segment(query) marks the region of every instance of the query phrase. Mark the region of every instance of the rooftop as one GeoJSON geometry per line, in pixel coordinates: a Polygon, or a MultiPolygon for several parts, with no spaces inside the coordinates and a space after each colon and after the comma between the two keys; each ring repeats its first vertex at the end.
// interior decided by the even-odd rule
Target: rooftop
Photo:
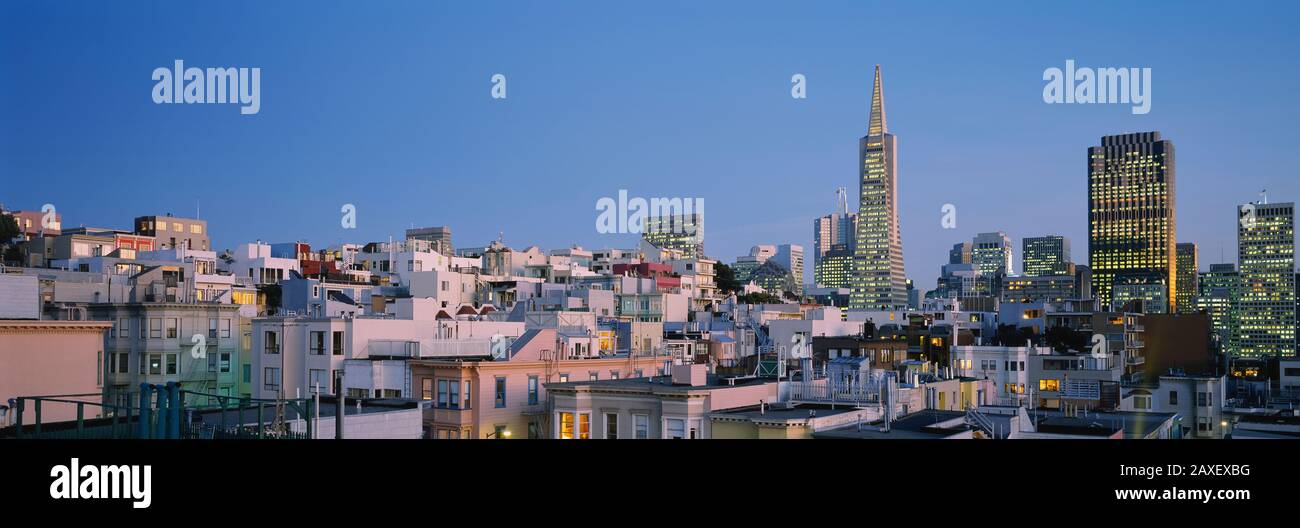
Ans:
{"type": "Polygon", "coordinates": [[[850,439],[942,439],[972,429],[963,422],[958,425],[952,425],[954,421],[964,419],[966,413],[961,411],[925,410],[912,413],[897,419],[891,424],[889,432],[881,431],[882,421],[877,421],[870,424],[853,425],[827,431],[814,433],[814,438],[850,439]]]}
{"type": "Polygon", "coordinates": [[[591,380],[545,383],[547,391],[564,390],[576,391],[581,389],[597,390],[647,392],[673,392],[686,393],[692,391],[706,390],[755,385],[772,382],[772,380],[748,377],[744,378],[728,378],[710,374],[703,385],[694,386],[682,384],[673,384],[670,376],[634,377],[618,379],[591,380]]]}

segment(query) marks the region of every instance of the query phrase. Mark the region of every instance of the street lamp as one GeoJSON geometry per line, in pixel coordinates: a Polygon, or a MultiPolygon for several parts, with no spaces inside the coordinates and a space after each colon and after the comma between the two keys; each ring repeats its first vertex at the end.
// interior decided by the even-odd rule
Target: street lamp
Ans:
{"type": "Polygon", "coordinates": [[[491,439],[495,438],[498,439],[509,439],[511,436],[511,431],[507,430],[497,430],[487,435],[486,438],[491,439]]]}

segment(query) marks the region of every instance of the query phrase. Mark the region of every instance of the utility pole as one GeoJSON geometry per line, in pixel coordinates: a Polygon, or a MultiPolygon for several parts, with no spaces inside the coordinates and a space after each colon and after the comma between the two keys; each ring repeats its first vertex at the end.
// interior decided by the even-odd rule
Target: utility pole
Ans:
{"type": "Polygon", "coordinates": [[[345,395],[345,391],[343,385],[343,372],[340,370],[334,373],[334,382],[336,389],[335,429],[335,438],[340,440],[344,439],[345,395]]]}

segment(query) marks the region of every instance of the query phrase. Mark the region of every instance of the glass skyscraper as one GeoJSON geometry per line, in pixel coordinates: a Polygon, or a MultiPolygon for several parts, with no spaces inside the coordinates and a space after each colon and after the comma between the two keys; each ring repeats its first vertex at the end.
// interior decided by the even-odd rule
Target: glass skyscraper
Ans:
{"type": "Polygon", "coordinates": [[[1196,313],[1195,299],[1198,293],[1198,250],[1195,243],[1177,243],[1176,248],[1176,290],[1175,295],[1179,313],[1196,313]]]}
{"type": "Polygon", "coordinates": [[[1175,244],[1176,240],[1174,144],[1155,131],[1102,137],[1101,145],[1088,148],[1089,204],[1089,263],[1092,274],[1092,290],[1102,306],[1112,306],[1113,285],[1123,284],[1127,289],[1143,289],[1141,296],[1147,300],[1162,299],[1166,306],[1152,312],[1167,313],[1176,310],[1175,244]],[[1155,295],[1149,290],[1156,286],[1163,288],[1163,295],[1155,295]]]}
{"type": "Polygon", "coordinates": [[[1259,203],[1239,206],[1238,239],[1238,259],[1241,290],[1237,313],[1238,318],[1237,355],[1251,357],[1274,355],[1293,356],[1296,351],[1296,315],[1294,203],[1259,203]]]}
{"type": "Polygon", "coordinates": [[[1063,276],[1072,274],[1070,248],[1069,240],[1063,236],[1055,235],[1024,238],[1022,242],[1022,273],[1028,277],[1063,276]]]}

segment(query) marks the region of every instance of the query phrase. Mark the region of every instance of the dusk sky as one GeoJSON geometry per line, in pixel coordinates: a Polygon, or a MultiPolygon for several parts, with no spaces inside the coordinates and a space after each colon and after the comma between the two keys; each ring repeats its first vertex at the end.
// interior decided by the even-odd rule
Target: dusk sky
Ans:
{"type": "Polygon", "coordinates": [[[512,247],[631,247],[636,236],[597,234],[595,201],[626,188],[631,196],[705,198],[705,252],[728,263],[759,242],[804,244],[811,278],[812,219],[834,211],[836,187],[846,187],[856,211],[858,140],[866,132],[873,65],[882,65],[889,130],[897,135],[901,226],[907,275],[931,290],[950,246],[983,231],[1004,230],[1014,239],[1018,272],[1021,237],[1061,233],[1072,240],[1075,261],[1086,264],[1086,149],[1107,134],[1157,130],[1176,144],[1178,239],[1201,245],[1201,265],[1236,261],[1234,205],[1258,199],[1263,188],[1272,202],[1300,200],[1296,123],[1300,122],[1297,9],[1294,3],[1193,3],[1092,2],[1086,7],[1054,3],[682,2],[525,2],[484,4],[476,2],[222,2],[4,2],[0,12],[0,176],[0,204],[25,211],[54,203],[68,228],[81,225],[129,229],[134,216],[168,213],[206,218],[217,250],[257,239],[273,242],[304,240],[316,246],[400,237],[411,226],[450,225],[456,247],[483,246],[501,233],[512,247]],[[261,67],[261,112],[242,116],[235,104],[154,104],[151,71],[180,59],[192,67],[261,67]],[[1069,59],[1088,67],[1152,68],[1151,113],[1133,116],[1128,104],[1045,104],[1043,72],[1069,59]],[[957,229],[942,229],[940,209],[948,202],[958,207],[957,229]],[[340,227],[340,207],[357,205],[357,229],[340,227]],[[792,100],[790,78],[806,75],[808,99],[792,100]],[[492,99],[492,75],[507,76],[507,99],[492,99]]]}

